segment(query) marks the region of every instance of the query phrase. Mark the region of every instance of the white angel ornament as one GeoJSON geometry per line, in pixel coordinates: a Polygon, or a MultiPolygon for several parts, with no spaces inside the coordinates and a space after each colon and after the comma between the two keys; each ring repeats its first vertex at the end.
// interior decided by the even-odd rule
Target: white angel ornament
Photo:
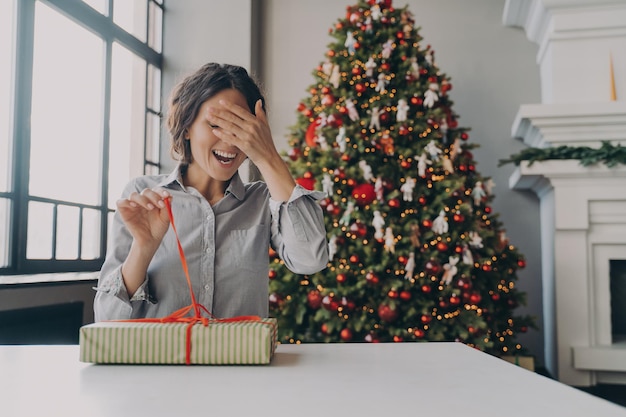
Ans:
{"type": "Polygon", "coordinates": [[[365,160],[360,160],[359,163],[359,167],[361,168],[363,176],[366,181],[369,181],[373,179],[373,176],[372,169],[367,163],[365,160]]]}
{"type": "Polygon", "coordinates": [[[380,211],[377,210],[373,212],[374,216],[374,217],[372,221],[372,226],[374,227],[375,231],[374,238],[377,240],[382,240],[384,236],[383,229],[384,224],[385,226],[385,221],[380,212],[380,211]]]}
{"type": "Polygon", "coordinates": [[[400,190],[403,194],[403,200],[406,201],[413,201],[413,191],[416,185],[416,181],[415,179],[411,177],[407,177],[404,183],[404,184],[401,185],[400,190]]]}
{"type": "Polygon", "coordinates": [[[432,108],[434,106],[435,102],[439,100],[439,97],[437,93],[439,87],[437,83],[430,83],[428,88],[424,94],[424,96],[423,105],[428,108],[432,108]]]}
{"type": "Polygon", "coordinates": [[[406,99],[400,99],[399,98],[397,107],[396,120],[399,122],[403,122],[407,120],[407,115],[410,108],[408,104],[406,99]]]}
{"type": "Polygon", "coordinates": [[[454,277],[458,273],[458,269],[456,265],[459,261],[459,256],[449,256],[449,262],[443,265],[444,272],[442,276],[442,281],[447,285],[449,285],[454,277]]]}
{"type": "Polygon", "coordinates": [[[433,220],[432,227],[433,232],[440,235],[448,232],[449,228],[449,225],[446,219],[444,210],[441,210],[438,216],[433,220]]]}

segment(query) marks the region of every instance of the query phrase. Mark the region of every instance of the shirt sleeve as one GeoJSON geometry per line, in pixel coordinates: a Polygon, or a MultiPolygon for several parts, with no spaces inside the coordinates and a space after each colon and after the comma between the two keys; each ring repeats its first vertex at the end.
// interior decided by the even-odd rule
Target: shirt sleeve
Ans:
{"type": "MultiPolygon", "coordinates": [[[[119,214],[115,213],[109,239],[109,246],[106,259],[100,271],[94,302],[94,311],[95,321],[127,319],[131,318],[133,307],[136,303],[153,302],[150,296],[148,288],[148,276],[131,298],[124,284],[121,269],[130,249],[132,238],[119,214]]],[[[128,195],[133,187],[130,183],[123,195],[128,195]]]]}
{"type": "Polygon", "coordinates": [[[283,203],[270,199],[270,209],[272,220],[271,230],[272,234],[272,245],[279,256],[290,270],[299,274],[313,274],[325,268],[328,262],[328,246],[322,209],[318,202],[326,195],[319,191],[309,191],[297,184],[288,201],[283,203]]]}

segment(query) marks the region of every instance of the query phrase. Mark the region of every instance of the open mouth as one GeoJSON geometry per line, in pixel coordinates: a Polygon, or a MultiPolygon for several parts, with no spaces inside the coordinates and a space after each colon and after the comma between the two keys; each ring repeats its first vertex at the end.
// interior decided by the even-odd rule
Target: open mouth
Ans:
{"type": "Polygon", "coordinates": [[[217,160],[222,164],[227,165],[233,162],[237,155],[236,153],[227,152],[219,150],[214,150],[213,153],[217,160]]]}

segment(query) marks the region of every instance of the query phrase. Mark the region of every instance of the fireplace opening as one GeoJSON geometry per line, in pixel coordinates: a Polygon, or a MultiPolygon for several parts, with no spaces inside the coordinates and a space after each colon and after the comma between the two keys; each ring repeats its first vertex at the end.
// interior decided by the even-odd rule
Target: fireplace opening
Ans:
{"type": "Polygon", "coordinates": [[[612,337],[613,343],[617,343],[621,342],[626,343],[626,260],[610,260],[609,263],[611,308],[611,319],[612,337]]]}

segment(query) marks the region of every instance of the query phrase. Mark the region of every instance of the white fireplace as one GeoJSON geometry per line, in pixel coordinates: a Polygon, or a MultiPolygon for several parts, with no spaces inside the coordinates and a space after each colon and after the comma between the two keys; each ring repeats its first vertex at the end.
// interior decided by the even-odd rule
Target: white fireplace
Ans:
{"type": "MultiPolygon", "coordinates": [[[[626,166],[608,167],[602,164],[585,167],[577,160],[549,160],[531,164],[522,162],[510,179],[509,186],[514,189],[534,191],[540,200],[543,303],[544,311],[545,365],[550,374],[562,382],[577,386],[587,386],[599,383],[626,383],[626,339],[616,328],[624,328],[617,308],[626,304],[626,299],[619,299],[620,277],[616,268],[626,263],[626,166]]],[[[539,45],[538,62],[542,85],[542,104],[521,105],[512,128],[512,135],[532,147],[543,148],[563,145],[599,147],[604,140],[626,147],[626,0],[507,0],[503,18],[505,25],[523,27],[529,39],[539,45]],[[613,70],[615,83],[610,82],[613,70]]]]}

